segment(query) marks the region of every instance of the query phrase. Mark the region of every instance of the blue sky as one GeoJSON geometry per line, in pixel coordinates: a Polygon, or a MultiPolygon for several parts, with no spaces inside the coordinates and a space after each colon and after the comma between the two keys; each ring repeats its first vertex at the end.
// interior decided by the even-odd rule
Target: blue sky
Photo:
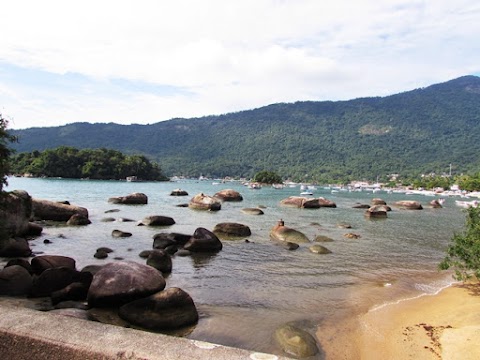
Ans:
{"type": "Polygon", "coordinates": [[[359,97],[388,95],[445,81],[468,74],[480,75],[480,2],[470,0],[392,0],[388,1],[368,0],[247,0],[237,1],[219,0],[185,1],[143,0],[125,1],[1,0],[0,7],[2,18],[2,35],[0,39],[0,113],[9,119],[11,128],[54,126],[75,122],[106,122],[147,124],[179,117],[194,117],[250,109],[274,103],[304,100],[346,100],[359,97]]]}

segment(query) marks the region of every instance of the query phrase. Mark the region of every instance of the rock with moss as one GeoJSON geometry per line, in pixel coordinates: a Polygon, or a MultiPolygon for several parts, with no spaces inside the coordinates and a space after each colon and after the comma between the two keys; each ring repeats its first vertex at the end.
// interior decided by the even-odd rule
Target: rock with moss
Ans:
{"type": "Polygon", "coordinates": [[[285,225],[283,220],[281,220],[270,230],[270,239],[278,241],[290,242],[298,244],[305,243],[309,243],[310,241],[306,235],[299,231],[286,226],[285,225]]]}
{"type": "Polygon", "coordinates": [[[275,341],[284,352],[297,358],[304,358],[311,357],[318,353],[318,347],[315,338],[307,332],[291,324],[286,324],[276,329],[274,335],[275,341]]]}

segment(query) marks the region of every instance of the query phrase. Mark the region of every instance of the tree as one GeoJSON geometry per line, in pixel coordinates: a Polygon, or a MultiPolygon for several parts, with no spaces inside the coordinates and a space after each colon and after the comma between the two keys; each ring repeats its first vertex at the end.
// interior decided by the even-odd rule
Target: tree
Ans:
{"type": "Polygon", "coordinates": [[[265,170],[257,173],[254,177],[254,181],[257,182],[269,184],[280,183],[282,183],[282,179],[279,175],[274,172],[270,171],[265,171],[265,170]]]}
{"type": "Polygon", "coordinates": [[[466,228],[463,233],[453,235],[452,242],[447,249],[447,254],[445,258],[439,265],[440,269],[445,270],[451,267],[455,270],[455,279],[464,281],[474,276],[478,279],[480,279],[480,207],[469,207],[466,211],[466,228]]]}
{"type": "Polygon", "coordinates": [[[9,158],[12,153],[12,151],[8,146],[9,143],[16,141],[16,137],[11,135],[7,132],[8,120],[2,116],[0,112],[0,191],[2,191],[4,185],[8,184],[7,183],[6,175],[9,173],[9,158]]]}

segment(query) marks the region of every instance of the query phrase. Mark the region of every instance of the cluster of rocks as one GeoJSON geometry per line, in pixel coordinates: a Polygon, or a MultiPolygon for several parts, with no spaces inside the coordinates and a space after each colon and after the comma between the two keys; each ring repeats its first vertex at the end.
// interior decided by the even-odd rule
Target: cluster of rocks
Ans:
{"type": "Polygon", "coordinates": [[[311,198],[295,196],[292,196],[285,199],[281,200],[280,204],[285,206],[289,206],[301,208],[307,208],[312,209],[326,207],[332,208],[336,208],[336,204],[332,201],[322,197],[316,198],[311,198]]]}
{"type": "Polygon", "coordinates": [[[32,298],[49,297],[52,305],[51,309],[60,308],[75,308],[76,312],[67,311],[68,315],[96,321],[93,308],[108,308],[117,312],[120,318],[133,325],[152,330],[172,330],[195,324],[198,320],[198,312],[192,299],[186,292],[179,288],[166,288],[166,281],[161,272],[151,266],[129,261],[120,261],[107,264],[103,266],[88,266],[80,271],[76,270],[75,260],[69,257],[49,255],[33,257],[30,263],[24,259],[11,259],[0,273],[0,295],[17,296],[27,296],[32,298]]]}
{"type": "MultiPolygon", "coordinates": [[[[353,208],[366,209],[364,215],[368,218],[387,218],[387,213],[393,209],[383,200],[378,198],[371,199],[371,205],[365,204],[357,204],[353,206],[353,208]]],[[[418,201],[410,200],[402,200],[393,203],[394,206],[400,209],[409,210],[422,210],[423,208],[422,204],[418,201]]],[[[437,199],[433,199],[429,204],[433,208],[442,208],[441,202],[437,199]]]]}

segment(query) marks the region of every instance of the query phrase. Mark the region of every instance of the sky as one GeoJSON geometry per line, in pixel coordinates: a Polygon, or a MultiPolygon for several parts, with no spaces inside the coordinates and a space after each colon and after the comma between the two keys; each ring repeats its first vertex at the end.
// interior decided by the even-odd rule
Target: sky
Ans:
{"type": "Polygon", "coordinates": [[[447,81],[465,75],[480,75],[480,2],[473,0],[235,0],[81,0],[14,0],[0,0],[1,29],[0,42],[0,114],[9,120],[9,128],[16,129],[64,125],[75,122],[135,124],[150,124],[179,117],[190,118],[247,110],[279,102],[342,100],[374,96],[385,96],[447,81]]]}

